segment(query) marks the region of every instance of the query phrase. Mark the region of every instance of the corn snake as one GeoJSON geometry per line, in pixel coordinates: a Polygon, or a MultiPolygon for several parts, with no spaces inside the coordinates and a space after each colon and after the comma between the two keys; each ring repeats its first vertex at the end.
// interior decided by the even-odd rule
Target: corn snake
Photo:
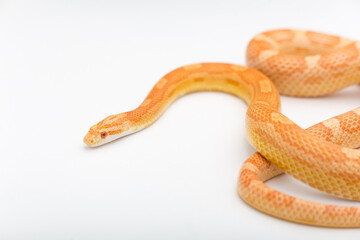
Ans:
{"type": "Polygon", "coordinates": [[[360,209],[352,207],[341,207],[315,203],[288,196],[267,187],[263,182],[282,173],[283,171],[319,190],[338,196],[360,201],[360,151],[352,149],[360,146],[360,108],[320,123],[305,131],[279,112],[280,106],[279,90],[281,94],[303,97],[326,95],[350,85],[360,83],[360,43],[351,40],[329,35],[299,30],[274,30],[257,35],[249,44],[247,52],[247,63],[250,67],[221,63],[201,63],[184,66],[172,71],[159,80],[140,106],[135,110],[110,116],[90,128],[84,139],[85,143],[91,146],[98,146],[116,139],[141,130],[153,123],[166,109],[174,101],[181,96],[191,92],[202,91],[222,91],[241,97],[249,106],[246,116],[246,127],[248,140],[259,153],[255,153],[244,163],[239,177],[238,186],[239,195],[249,204],[260,210],[283,219],[308,224],[338,227],[360,227],[360,209]]]}

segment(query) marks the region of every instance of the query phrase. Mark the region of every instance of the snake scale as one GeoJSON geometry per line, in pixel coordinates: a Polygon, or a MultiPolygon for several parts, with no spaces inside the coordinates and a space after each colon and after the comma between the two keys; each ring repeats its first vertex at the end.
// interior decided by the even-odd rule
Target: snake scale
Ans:
{"type": "Polygon", "coordinates": [[[280,101],[279,92],[285,95],[301,97],[311,97],[329,94],[351,85],[360,83],[360,42],[336,36],[303,30],[282,29],[264,32],[254,37],[248,45],[246,58],[248,66],[223,63],[201,63],[183,66],[170,72],[159,80],[139,107],[132,111],[109,116],[97,124],[91,127],[84,139],[85,143],[91,146],[98,146],[143,129],[155,122],[171,103],[178,98],[188,93],[200,91],[219,91],[229,93],[241,98],[249,105],[246,115],[246,129],[248,142],[259,152],[254,154],[243,164],[238,181],[238,190],[240,197],[250,205],[261,211],[286,220],[313,225],[333,227],[360,227],[360,208],[331,205],[311,202],[283,194],[265,185],[265,181],[284,172],[321,191],[340,197],[360,201],[360,151],[354,148],[360,147],[360,107],[315,125],[305,130],[301,128],[280,112],[280,101]]]}

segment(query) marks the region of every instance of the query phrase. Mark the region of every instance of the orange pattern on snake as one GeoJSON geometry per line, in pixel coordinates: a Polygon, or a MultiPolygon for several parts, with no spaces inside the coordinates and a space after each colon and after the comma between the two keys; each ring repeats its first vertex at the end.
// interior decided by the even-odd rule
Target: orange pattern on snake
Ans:
{"type": "Polygon", "coordinates": [[[338,196],[360,201],[360,151],[351,148],[360,146],[360,108],[321,123],[307,130],[302,129],[279,112],[280,100],[277,89],[265,74],[269,76],[283,94],[299,96],[315,96],[327,94],[353,84],[360,83],[359,73],[360,69],[359,46],[356,42],[341,38],[323,34],[302,31],[286,30],[278,30],[264,33],[257,36],[250,42],[247,53],[247,61],[249,65],[262,71],[263,73],[248,67],[222,63],[202,63],[181,67],[165,75],[154,87],[141,105],[133,111],[110,116],[91,127],[83,141],[90,146],[98,146],[143,129],[153,123],[174,100],[187,93],[199,91],[223,91],[237,96],[245,100],[249,105],[246,116],[246,127],[248,140],[260,154],[254,154],[244,163],[239,180],[239,195],[251,205],[263,211],[281,218],[302,223],[326,226],[349,227],[360,226],[360,212],[359,208],[339,207],[309,202],[285,195],[269,188],[261,182],[279,174],[283,171],[319,190],[338,196]]]}

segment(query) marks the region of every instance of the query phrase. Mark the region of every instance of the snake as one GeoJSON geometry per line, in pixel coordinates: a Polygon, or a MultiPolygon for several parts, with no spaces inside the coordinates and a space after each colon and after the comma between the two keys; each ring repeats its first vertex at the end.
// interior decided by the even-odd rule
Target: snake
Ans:
{"type": "Polygon", "coordinates": [[[281,219],[304,224],[328,227],[360,227],[360,208],[326,204],[309,201],[284,194],[265,185],[265,181],[281,174],[286,173],[314,188],[335,196],[356,201],[360,200],[360,151],[355,148],[360,147],[360,107],[317,124],[305,130],[281,113],[280,94],[298,97],[310,97],[321,96],[333,93],[348,86],[360,83],[360,42],[328,34],[302,30],[286,29],[280,29],[263,32],[257,35],[249,42],[246,53],[246,66],[227,63],[198,63],[182,66],[168,73],[157,82],[145,99],[136,109],[107,117],[91,127],[84,138],[84,142],[91,147],[96,147],[139,131],[149,126],[156,121],[175,100],[186,94],[201,91],[217,91],[232,94],[244,100],[248,106],[245,119],[246,136],[248,141],[257,151],[244,162],[238,178],[238,192],[240,197],[251,206],[263,212],[281,219]]]}

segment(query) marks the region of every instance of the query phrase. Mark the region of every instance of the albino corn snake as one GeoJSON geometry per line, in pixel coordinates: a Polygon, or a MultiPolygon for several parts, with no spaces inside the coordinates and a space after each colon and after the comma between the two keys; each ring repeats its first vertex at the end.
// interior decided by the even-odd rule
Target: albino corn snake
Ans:
{"type": "Polygon", "coordinates": [[[238,96],[249,104],[246,116],[246,127],[248,140],[258,152],[253,155],[243,164],[238,183],[238,192],[247,203],[262,211],[287,220],[314,225],[340,227],[360,227],[360,209],[353,207],[343,207],[314,203],[285,195],[265,186],[264,181],[285,172],[313,187],[333,195],[354,200],[360,200],[360,151],[352,149],[360,146],[360,108],[320,123],[305,131],[279,112],[280,102],[278,91],[282,94],[301,97],[319,96],[331,93],[350,85],[360,83],[360,42],[330,35],[298,30],[274,30],[257,35],[249,44],[247,51],[247,63],[249,67],[223,63],[201,63],[184,66],[170,72],[160,79],[140,106],[132,111],[110,116],[90,128],[84,139],[85,143],[91,146],[98,146],[143,129],[154,122],[174,100],[187,93],[199,91],[222,91],[238,96]]]}

